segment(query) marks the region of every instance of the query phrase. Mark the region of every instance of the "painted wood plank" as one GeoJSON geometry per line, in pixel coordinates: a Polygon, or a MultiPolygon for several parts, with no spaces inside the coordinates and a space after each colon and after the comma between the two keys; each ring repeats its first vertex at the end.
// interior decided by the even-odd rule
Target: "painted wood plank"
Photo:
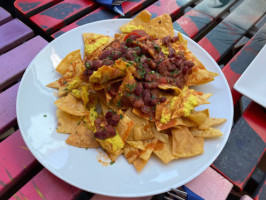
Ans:
{"type": "Polygon", "coordinates": [[[42,11],[47,8],[63,0],[17,0],[14,2],[14,6],[18,12],[19,12],[24,16],[27,18],[42,11]]]}
{"type": "Polygon", "coordinates": [[[256,56],[265,44],[266,42],[266,24],[264,24],[264,25],[249,41],[223,69],[222,69],[225,76],[227,80],[232,93],[234,105],[237,103],[242,96],[242,94],[238,93],[233,87],[236,82],[241,75],[246,69],[256,56]]]}
{"type": "Polygon", "coordinates": [[[24,71],[28,66],[32,60],[42,48],[48,44],[48,42],[41,37],[37,36],[6,53],[0,56],[0,90],[1,90],[21,77],[24,72],[24,71]]]}
{"type": "Polygon", "coordinates": [[[13,126],[16,122],[16,100],[19,83],[18,83],[1,93],[0,94],[0,135],[4,133],[4,131],[5,131],[13,126]]]}
{"type": "Polygon", "coordinates": [[[193,38],[207,27],[213,22],[216,20],[230,8],[236,1],[237,0],[222,1],[224,2],[209,0],[204,0],[188,12],[173,23],[175,29],[188,36],[191,38],[193,38]]]}
{"type": "Polygon", "coordinates": [[[19,20],[17,19],[13,19],[13,20],[0,26],[0,36],[1,40],[0,41],[0,54],[1,54],[15,47],[23,42],[28,39],[32,37],[33,37],[34,34],[32,30],[19,20]]]}
{"type": "Polygon", "coordinates": [[[125,17],[132,17],[132,16],[140,11],[148,5],[152,3],[157,0],[136,0],[132,1],[127,1],[122,4],[123,12],[124,10],[125,17]]]}
{"type": "Polygon", "coordinates": [[[198,43],[217,61],[221,59],[246,32],[264,15],[266,11],[265,7],[266,7],[266,0],[259,0],[255,1],[251,0],[246,0],[241,4],[230,14],[210,32],[202,39],[198,43]]]}
{"type": "Polygon", "coordinates": [[[0,143],[0,153],[1,151],[0,158],[0,197],[6,192],[11,189],[13,185],[17,183],[27,176],[30,171],[38,164],[37,160],[33,157],[31,153],[26,146],[21,136],[21,134],[19,130],[18,130],[6,139],[0,143]]]}
{"type": "Polygon", "coordinates": [[[60,179],[56,177],[45,169],[44,169],[40,172],[31,180],[25,185],[16,193],[9,199],[11,200],[24,199],[45,200],[43,199],[52,200],[56,200],[60,199],[65,200],[70,200],[74,199],[80,194],[81,190],[68,184],[64,182],[60,179]]]}
{"type": "Polygon", "coordinates": [[[255,192],[254,196],[254,200],[265,200],[266,198],[266,177],[263,182],[259,186],[255,192]]]}
{"type": "MultiPolygon", "coordinates": [[[[87,15],[65,27],[61,29],[55,33],[51,35],[53,39],[54,38],[59,37],[59,36],[68,31],[79,26],[89,23],[101,20],[119,18],[117,17],[121,16],[103,7],[99,7],[99,8],[95,10],[87,15]]],[[[123,3],[122,5],[125,16],[126,15],[131,17],[132,13],[135,13],[138,9],[140,10],[145,7],[146,4],[150,2],[150,0],[144,0],[146,1],[140,0],[136,0],[132,1],[128,1],[123,3]]]]}
{"type": "Polygon", "coordinates": [[[173,0],[159,0],[157,1],[145,9],[147,10],[151,13],[153,18],[157,16],[159,16],[166,13],[171,15],[172,19],[175,20],[178,15],[187,7],[194,2],[196,1],[194,0],[177,0],[179,1],[173,0]]]}
{"type": "Polygon", "coordinates": [[[0,7],[0,25],[4,24],[12,19],[12,15],[11,17],[10,13],[7,12],[4,8],[0,7]]]}
{"type": "Polygon", "coordinates": [[[266,126],[265,121],[266,117],[266,113],[264,109],[255,103],[251,103],[251,104],[246,110],[242,117],[236,122],[231,132],[228,140],[223,150],[213,164],[215,168],[236,186],[242,190],[252,174],[260,160],[265,151],[266,133],[266,126]]]}
{"type": "Polygon", "coordinates": [[[31,23],[32,22],[47,35],[52,33],[56,31],[66,25],[70,23],[89,12],[93,10],[97,7],[96,3],[90,0],[66,0],[64,1],[59,3],[31,17],[30,16],[31,23]]]}
{"type": "Polygon", "coordinates": [[[266,125],[265,121],[266,117],[266,109],[262,107],[254,102],[252,102],[248,107],[243,114],[243,118],[246,120],[249,125],[261,138],[264,142],[264,150],[266,147],[266,125]]]}
{"type": "Polygon", "coordinates": [[[187,187],[195,193],[197,194],[206,200],[211,200],[215,199],[216,200],[223,200],[227,198],[230,192],[233,187],[233,184],[231,183],[221,175],[215,171],[215,170],[210,167],[209,167],[201,174],[193,180],[186,184],[187,187]]]}

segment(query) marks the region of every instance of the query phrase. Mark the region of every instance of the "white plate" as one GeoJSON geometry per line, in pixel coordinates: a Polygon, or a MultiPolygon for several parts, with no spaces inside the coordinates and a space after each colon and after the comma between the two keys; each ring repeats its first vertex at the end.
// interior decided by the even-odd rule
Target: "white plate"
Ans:
{"type": "Polygon", "coordinates": [[[266,72],[266,44],[259,53],[244,72],[235,84],[234,89],[256,102],[265,108],[266,108],[266,76],[265,78],[266,72]]]}
{"type": "Polygon", "coordinates": [[[227,140],[231,129],[233,116],[233,104],[230,90],[226,80],[221,70],[214,60],[196,43],[187,37],[189,49],[198,57],[209,70],[219,73],[219,76],[212,82],[196,88],[196,89],[204,92],[213,93],[213,96],[209,99],[211,104],[198,107],[200,109],[209,108],[211,117],[227,118],[227,122],[218,127],[225,135],[218,138],[206,140],[204,150],[206,151],[201,155],[186,159],[180,159],[172,162],[166,165],[153,156],[141,173],[137,173],[133,166],[127,163],[126,159],[121,155],[113,165],[103,166],[97,160],[98,153],[96,149],[83,149],[70,146],[64,143],[68,135],[56,133],[56,128],[57,120],[55,115],[56,109],[54,102],[57,98],[54,95],[55,90],[46,87],[47,84],[61,77],[54,69],[57,63],[69,53],[74,50],[79,49],[83,50],[82,32],[92,32],[104,34],[112,36],[119,31],[120,26],[129,21],[129,19],[114,19],[96,22],[82,26],[70,31],[56,39],[46,46],[33,60],[25,72],[20,84],[17,97],[17,118],[21,133],[25,142],[32,153],[42,165],[55,175],[70,184],[87,191],[104,195],[120,197],[138,197],[152,195],[162,193],[172,188],[180,186],[190,181],[204,171],[215,159],[219,155],[227,140]]]}

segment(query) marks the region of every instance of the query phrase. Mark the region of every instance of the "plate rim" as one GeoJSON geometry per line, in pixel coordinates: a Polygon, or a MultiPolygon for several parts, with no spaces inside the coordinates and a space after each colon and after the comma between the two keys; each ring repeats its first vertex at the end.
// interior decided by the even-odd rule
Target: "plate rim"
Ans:
{"type": "MultiPolygon", "coordinates": [[[[213,156],[213,158],[208,160],[208,162],[203,164],[194,174],[181,181],[177,184],[171,186],[165,187],[160,190],[153,191],[137,194],[133,193],[129,194],[111,194],[107,192],[100,191],[90,190],[79,185],[74,184],[70,181],[63,177],[62,175],[52,168],[46,167],[42,160],[38,157],[28,144],[28,142],[24,133],[25,130],[19,128],[23,139],[25,143],[30,150],[36,160],[42,164],[44,168],[63,181],[69,184],[82,190],[90,192],[96,194],[103,195],[111,197],[141,197],[150,196],[163,193],[172,189],[172,188],[176,188],[189,182],[197,177],[211,165],[214,161],[220,154],[228,140],[232,128],[233,122],[233,118],[234,114],[232,94],[227,80],[224,75],[221,69],[216,62],[205,49],[204,49],[197,43],[192,39],[185,35],[181,33],[186,40],[190,40],[190,42],[195,43],[199,49],[205,53],[207,57],[217,64],[215,67],[219,72],[219,76],[224,80],[227,92],[229,94],[230,106],[231,107],[229,116],[231,116],[231,119],[227,128],[229,133],[228,133],[226,138],[222,141],[221,145],[222,147],[217,150],[216,156],[213,156]]],[[[18,117],[20,115],[19,106],[19,101],[21,94],[21,89],[25,78],[27,73],[33,68],[33,64],[40,54],[48,48],[54,44],[55,40],[62,37],[66,34],[70,34],[73,32],[83,28],[83,27],[94,24],[101,23],[111,22],[120,20],[126,22],[130,22],[131,18],[123,19],[110,19],[97,21],[85,24],[81,26],[75,28],[61,35],[57,38],[47,44],[32,60],[25,71],[22,78],[18,89],[16,101],[16,111],[18,126],[20,127],[21,122],[22,118],[18,117]]],[[[174,29],[175,36],[179,32],[174,29]]]]}

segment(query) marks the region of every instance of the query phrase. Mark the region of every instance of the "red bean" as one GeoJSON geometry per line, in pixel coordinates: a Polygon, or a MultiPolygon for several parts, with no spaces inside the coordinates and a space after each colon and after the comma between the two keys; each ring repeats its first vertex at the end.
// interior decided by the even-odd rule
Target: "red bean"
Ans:
{"type": "Polygon", "coordinates": [[[114,127],[110,125],[106,125],[104,128],[104,129],[108,134],[108,136],[112,137],[116,135],[116,132],[114,127]]]}
{"type": "Polygon", "coordinates": [[[178,36],[174,36],[171,40],[172,43],[176,42],[178,39],[179,41],[179,37],[178,36]]]}
{"type": "Polygon", "coordinates": [[[137,83],[137,85],[136,85],[134,93],[138,96],[140,96],[142,94],[143,88],[142,84],[141,83],[137,83]]]}
{"type": "Polygon", "coordinates": [[[151,110],[149,106],[144,105],[141,109],[141,111],[145,114],[147,114],[151,112],[151,110]]]}
{"type": "Polygon", "coordinates": [[[142,96],[143,96],[143,100],[146,106],[147,104],[148,106],[148,104],[151,99],[150,95],[150,91],[147,89],[145,89],[142,96]]]}
{"type": "Polygon", "coordinates": [[[107,119],[107,120],[113,116],[113,112],[109,111],[105,114],[105,119],[107,119]]]}
{"type": "Polygon", "coordinates": [[[165,45],[168,46],[171,40],[171,37],[169,36],[165,36],[167,37],[162,38],[162,42],[164,46],[165,45]]]}
{"type": "Polygon", "coordinates": [[[116,126],[119,122],[120,120],[120,116],[116,114],[115,114],[113,115],[112,116],[112,117],[108,119],[108,124],[112,126],[116,126]]]}
{"type": "Polygon", "coordinates": [[[96,131],[94,134],[94,137],[100,139],[104,139],[108,138],[108,133],[104,130],[98,130],[100,131],[96,131]]]}
{"type": "Polygon", "coordinates": [[[144,103],[142,99],[138,99],[134,101],[133,106],[136,108],[140,108],[144,106],[144,103]]]}
{"type": "Polygon", "coordinates": [[[160,97],[159,100],[160,103],[162,103],[166,101],[168,99],[165,97],[160,97]]]}
{"type": "Polygon", "coordinates": [[[190,60],[186,60],[184,63],[184,65],[189,66],[187,67],[192,68],[194,66],[194,62],[190,60]]]}
{"type": "Polygon", "coordinates": [[[99,57],[100,60],[106,59],[107,57],[111,56],[112,52],[111,50],[106,50],[104,51],[103,51],[99,57]]]}
{"type": "Polygon", "coordinates": [[[100,60],[94,60],[92,61],[93,69],[95,69],[96,70],[102,66],[102,61],[100,60]]]}

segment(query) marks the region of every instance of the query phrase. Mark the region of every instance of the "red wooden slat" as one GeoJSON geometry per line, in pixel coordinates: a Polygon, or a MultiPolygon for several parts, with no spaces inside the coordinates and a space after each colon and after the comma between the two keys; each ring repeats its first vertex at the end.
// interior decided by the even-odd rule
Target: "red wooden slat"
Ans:
{"type": "Polygon", "coordinates": [[[171,15],[172,19],[176,19],[180,11],[184,10],[184,8],[185,8],[194,2],[196,0],[178,0],[180,1],[172,0],[159,0],[157,1],[145,9],[148,10],[153,16],[154,17],[159,16],[166,13],[171,15]]]}
{"type": "Polygon", "coordinates": [[[6,90],[0,94],[0,135],[6,130],[8,129],[15,124],[16,120],[16,100],[19,83],[18,83],[6,90]]]}
{"type": "Polygon", "coordinates": [[[43,37],[37,36],[26,42],[12,50],[0,56],[0,90],[7,86],[18,79],[20,77],[21,77],[24,71],[28,66],[37,53],[38,53],[45,45],[49,43],[42,38],[43,37]]]}
{"type": "MultiPolygon", "coordinates": [[[[88,14],[76,21],[65,27],[61,29],[55,33],[51,35],[53,39],[72,29],[85,24],[101,20],[117,18],[121,15],[119,15],[109,10],[104,7],[99,7],[99,8],[88,14]]],[[[150,0],[142,1],[144,0],[138,0],[134,1],[128,1],[123,3],[123,11],[125,15],[130,16],[136,12],[144,7],[145,7],[146,4],[150,2],[150,0]]]]}
{"type": "Polygon", "coordinates": [[[25,177],[33,168],[37,163],[37,161],[32,155],[26,146],[23,140],[19,131],[17,131],[0,143],[0,153],[1,151],[0,158],[0,197],[15,184],[25,177]]]}
{"type": "Polygon", "coordinates": [[[0,8],[0,25],[1,25],[11,20],[12,18],[12,17],[6,10],[1,7],[0,8]]]}
{"type": "Polygon", "coordinates": [[[48,34],[52,33],[56,31],[60,28],[70,23],[79,17],[88,12],[89,12],[97,7],[97,4],[90,0],[66,0],[64,1],[59,3],[54,6],[47,9],[42,12],[30,17],[30,20],[36,25],[43,31],[47,34],[48,34]]]}
{"type": "Polygon", "coordinates": [[[73,199],[77,196],[78,196],[81,191],[81,190],[66,183],[56,177],[45,169],[44,169],[39,173],[30,181],[17,192],[14,196],[9,199],[13,200],[22,199],[47,200],[69,200],[73,199]]]}
{"type": "Polygon", "coordinates": [[[34,35],[33,31],[19,20],[17,19],[13,19],[13,20],[9,22],[4,24],[5,25],[0,26],[0,39],[1,37],[0,44],[0,54],[5,52],[15,47],[20,44],[26,40],[30,38],[34,35]]]}
{"type": "Polygon", "coordinates": [[[253,102],[252,102],[245,111],[243,115],[244,118],[250,126],[262,139],[266,144],[266,125],[265,121],[266,117],[266,111],[264,108],[257,104],[253,102]]]}
{"type": "Polygon", "coordinates": [[[129,1],[127,1],[122,4],[123,11],[126,17],[131,17],[138,12],[151,3],[157,0],[136,0],[131,2],[129,1]]]}
{"type": "Polygon", "coordinates": [[[266,0],[259,0],[255,1],[251,0],[246,0],[242,3],[219,24],[202,39],[197,43],[200,45],[213,57],[215,61],[220,60],[233,46],[233,45],[237,43],[243,35],[245,35],[250,28],[265,14],[266,0]]]}
{"type": "Polygon", "coordinates": [[[266,177],[265,176],[263,183],[262,181],[262,185],[261,183],[255,192],[254,199],[255,200],[265,200],[266,196],[266,177]]]}
{"type": "Polygon", "coordinates": [[[265,36],[266,28],[266,23],[249,41],[234,57],[223,69],[223,72],[227,80],[232,93],[234,106],[237,103],[242,96],[242,94],[238,93],[233,87],[236,82],[241,75],[249,65],[264,45],[266,42],[266,34],[265,36]]]}
{"type": "Polygon", "coordinates": [[[16,0],[14,4],[15,7],[23,16],[28,17],[29,17],[53,5],[62,0],[16,0]]]}

